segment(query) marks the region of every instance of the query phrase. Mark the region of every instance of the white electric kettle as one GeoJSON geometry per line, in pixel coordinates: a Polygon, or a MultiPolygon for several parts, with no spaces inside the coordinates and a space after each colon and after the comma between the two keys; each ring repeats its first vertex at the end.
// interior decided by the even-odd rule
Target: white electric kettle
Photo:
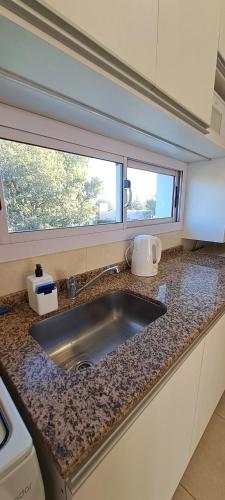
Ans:
{"type": "Polygon", "coordinates": [[[150,235],[139,235],[134,238],[132,245],[128,247],[125,253],[125,258],[127,263],[131,268],[132,274],[139,276],[153,276],[157,274],[158,270],[158,264],[160,260],[161,256],[161,240],[157,237],[150,235]],[[131,259],[129,259],[129,252],[131,255],[131,259]]]}

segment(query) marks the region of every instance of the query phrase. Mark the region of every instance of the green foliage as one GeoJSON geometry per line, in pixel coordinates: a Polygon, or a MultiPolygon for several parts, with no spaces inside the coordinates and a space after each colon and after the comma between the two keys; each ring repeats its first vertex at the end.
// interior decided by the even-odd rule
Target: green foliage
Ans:
{"type": "Polygon", "coordinates": [[[67,227],[90,224],[95,222],[98,214],[98,206],[96,199],[102,190],[102,182],[96,177],[88,178],[88,158],[72,154],[5,140],[0,140],[0,172],[3,179],[4,194],[8,216],[9,230],[15,231],[39,230],[48,228],[67,227]]]}
{"type": "Polygon", "coordinates": [[[151,198],[151,199],[146,200],[146,208],[150,213],[151,216],[154,216],[155,215],[156,205],[156,200],[155,198],[151,198]]]}
{"type": "Polygon", "coordinates": [[[143,203],[137,195],[130,205],[129,209],[132,210],[136,211],[141,210],[143,213],[144,218],[149,219],[147,218],[151,218],[155,216],[156,204],[156,199],[154,198],[149,199],[145,200],[144,199],[143,203]]]}
{"type": "Polygon", "coordinates": [[[138,196],[136,196],[135,199],[133,199],[130,205],[130,209],[135,210],[143,210],[145,207],[143,201],[142,203],[138,196]]]}

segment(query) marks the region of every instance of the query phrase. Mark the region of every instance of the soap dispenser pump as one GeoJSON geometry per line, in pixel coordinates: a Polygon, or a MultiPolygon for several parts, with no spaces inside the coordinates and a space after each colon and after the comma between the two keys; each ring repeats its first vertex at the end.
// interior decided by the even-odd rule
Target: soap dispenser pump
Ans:
{"type": "Polygon", "coordinates": [[[43,275],[43,269],[41,264],[36,264],[35,272],[35,276],[38,277],[42,277],[43,275]]]}
{"type": "Polygon", "coordinates": [[[29,304],[31,308],[35,311],[40,315],[43,315],[55,310],[58,309],[58,304],[57,289],[52,276],[44,272],[41,264],[36,264],[35,273],[27,277],[27,284],[29,304]]]}

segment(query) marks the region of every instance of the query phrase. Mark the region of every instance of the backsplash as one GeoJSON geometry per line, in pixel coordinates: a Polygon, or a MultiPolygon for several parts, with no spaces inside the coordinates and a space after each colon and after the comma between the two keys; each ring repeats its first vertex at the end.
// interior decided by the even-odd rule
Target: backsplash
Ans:
{"type": "MultiPolygon", "coordinates": [[[[117,242],[70,251],[51,254],[43,256],[2,263],[0,265],[0,296],[2,296],[22,290],[26,289],[26,276],[34,273],[35,264],[39,262],[43,265],[44,269],[53,276],[54,280],[60,280],[65,278],[66,276],[79,274],[106,266],[114,263],[123,261],[125,249],[131,243],[128,241],[117,242]]],[[[182,243],[182,230],[176,232],[164,233],[159,236],[162,242],[162,246],[163,250],[181,245],[182,243]]]]}
{"type": "MultiPolygon", "coordinates": [[[[28,294],[26,289],[0,296],[0,306],[14,306],[28,301],[28,294]]],[[[84,273],[76,274],[76,284],[78,290],[81,287],[104,270],[108,268],[108,266],[104,266],[93,270],[85,271],[84,273]]],[[[178,254],[183,253],[184,249],[182,245],[179,245],[175,247],[171,247],[162,251],[161,262],[164,262],[172,257],[176,257],[178,254]]],[[[67,298],[66,282],[65,278],[55,281],[58,291],[58,297],[66,296],[67,298]]],[[[119,268],[120,272],[127,270],[127,264],[125,260],[113,263],[119,268]]]]}

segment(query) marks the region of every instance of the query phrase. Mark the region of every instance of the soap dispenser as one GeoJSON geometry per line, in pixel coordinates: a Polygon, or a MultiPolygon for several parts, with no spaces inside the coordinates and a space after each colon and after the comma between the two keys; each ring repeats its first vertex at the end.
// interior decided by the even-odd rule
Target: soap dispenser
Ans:
{"type": "Polygon", "coordinates": [[[55,310],[58,309],[58,304],[57,289],[52,276],[44,272],[41,264],[36,264],[35,274],[27,277],[27,284],[29,303],[30,307],[40,315],[43,315],[55,310]]]}

